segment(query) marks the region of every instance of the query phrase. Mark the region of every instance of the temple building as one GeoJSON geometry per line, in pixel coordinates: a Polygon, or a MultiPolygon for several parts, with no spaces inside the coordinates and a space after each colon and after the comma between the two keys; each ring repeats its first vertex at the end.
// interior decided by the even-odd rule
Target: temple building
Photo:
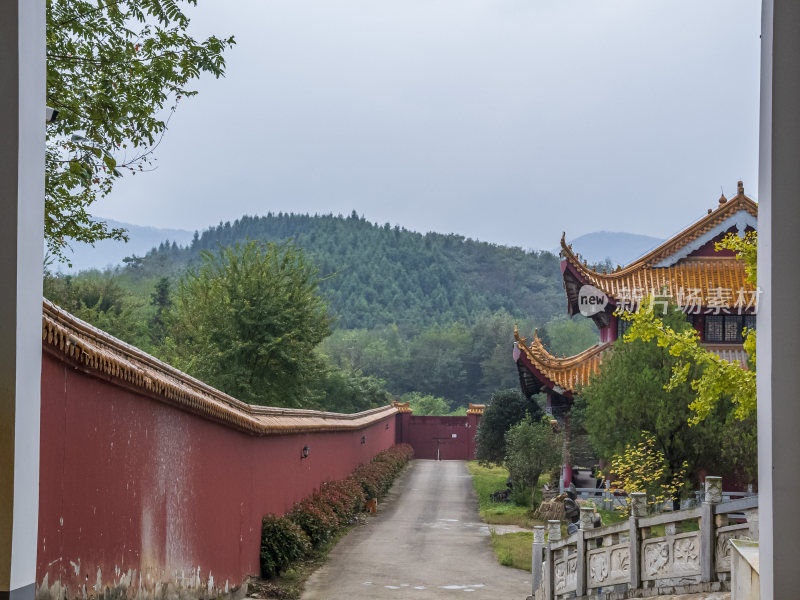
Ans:
{"type": "MultiPolygon", "coordinates": [[[[731,250],[715,251],[715,244],[731,232],[743,237],[748,232],[757,230],[758,204],[745,195],[741,180],[734,198],[720,197],[716,208],[687,228],[625,267],[618,266],[611,273],[594,271],[561,236],[561,267],[569,316],[583,314],[592,319],[599,329],[599,343],[572,357],[556,357],[548,351],[536,334],[530,342],[516,331],[513,357],[518,369],[522,391],[528,397],[540,392],[547,393],[547,412],[563,423],[578,388],[588,383],[614,342],[624,334],[627,323],[615,314],[618,310],[635,311],[643,299],[653,296],[655,311],[669,302],[679,305],[698,332],[702,344],[726,360],[739,362],[746,368],[747,355],[743,347],[743,328],[756,328],[758,290],[747,282],[744,264],[731,250]]],[[[571,467],[565,463],[563,482],[568,486],[572,478],[571,467]]]]}

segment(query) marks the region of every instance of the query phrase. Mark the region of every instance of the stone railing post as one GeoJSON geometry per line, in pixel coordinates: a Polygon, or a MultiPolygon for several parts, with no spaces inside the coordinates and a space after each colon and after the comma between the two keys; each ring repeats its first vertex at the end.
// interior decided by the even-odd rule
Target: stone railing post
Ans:
{"type": "Polygon", "coordinates": [[[580,506],[580,529],[583,530],[590,529],[594,528],[594,506],[580,506]]]}
{"type": "Polygon", "coordinates": [[[532,572],[532,596],[535,596],[536,592],[542,585],[542,563],[544,558],[545,540],[545,530],[544,526],[534,526],[533,531],[532,558],[532,562],[531,566],[532,572]]]}
{"type": "Polygon", "coordinates": [[[701,539],[701,582],[711,582],[714,578],[714,564],[716,539],[713,507],[722,501],[722,478],[715,476],[706,476],[705,481],[705,499],[703,503],[700,521],[701,539]]]}
{"type": "Polygon", "coordinates": [[[586,592],[586,542],[584,534],[585,530],[594,528],[594,506],[580,506],[580,528],[577,534],[577,553],[576,576],[576,596],[583,596],[586,592]]]}
{"type": "Polygon", "coordinates": [[[547,537],[546,555],[545,580],[544,584],[545,600],[554,600],[555,596],[554,591],[554,553],[552,549],[552,543],[561,540],[561,520],[549,520],[546,527],[547,537]]]}
{"type": "Polygon", "coordinates": [[[630,493],[631,513],[629,520],[630,568],[630,574],[629,589],[633,590],[638,589],[641,585],[641,562],[640,558],[641,544],[640,536],[638,526],[638,519],[647,515],[647,497],[645,493],[630,493]]]}
{"type": "Polygon", "coordinates": [[[561,520],[549,520],[546,527],[547,539],[548,542],[558,541],[561,540],[561,520]]]}

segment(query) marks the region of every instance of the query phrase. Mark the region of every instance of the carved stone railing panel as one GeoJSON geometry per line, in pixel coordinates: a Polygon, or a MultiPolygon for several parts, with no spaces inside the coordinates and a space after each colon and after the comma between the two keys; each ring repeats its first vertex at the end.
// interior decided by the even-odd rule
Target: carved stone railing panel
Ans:
{"type": "MultiPolygon", "coordinates": [[[[585,518],[582,529],[565,538],[561,539],[561,522],[549,521],[547,541],[534,539],[534,546],[541,545],[539,558],[532,560],[534,571],[532,579],[535,600],[560,600],[609,590],[634,597],[641,593],[650,594],[664,590],[676,593],[725,589],[730,581],[731,558],[730,539],[758,540],[758,498],[754,496],[721,504],[708,501],[694,508],[654,515],[647,514],[644,494],[632,494],[632,515],[627,521],[599,528],[590,527],[589,519],[585,518]],[[662,526],[664,533],[659,538],[650,537],[662,526]],[[748,523],[735,523],[744,516],[748,523]],[[541,576],[538,570],[541,559],[541,576]]],[[[718,501],[718,479],[708,477],[706,483],[708,498],[718,501]]]]}
{"type": "Polygon", "coordinates": [[[700,557],[701,553],[701,537],[699,532],[691,532],[672,536],[649,539],[642,541],[642,580],[651,580],[699,575],[701,571],[700,557]]]}
{"type": "Polygon", "coordinates": [[[592,550],[587,553],[588,570],[587,575],[587,588],[593,588],[628,583],[630,579],[630,547],[628,542],[592,550]]]}
{"type": "Polygon", "coordinates": [[[564,594],[575,591],[577,587],[577,563],[578,557],[576,551],[570,553],[566,559],[561,559],[554,562],[554,590],[557,595],[564,594]]]}
{"type": "Polygon", "coordinates": [[[732,539],[752,540],[749,523],[733,525],[720,528],[717,530],[715,550],[715,570],[717,573],[728,572],[731,570],[731,546],[728,542],[732,539]]]}

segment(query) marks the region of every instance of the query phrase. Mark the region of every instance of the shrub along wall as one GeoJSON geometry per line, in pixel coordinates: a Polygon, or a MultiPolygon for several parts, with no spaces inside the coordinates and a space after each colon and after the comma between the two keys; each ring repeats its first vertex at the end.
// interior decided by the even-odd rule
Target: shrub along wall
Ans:
{"type": "Polygon", "coordinates": [[[317,491],[295,504],[293,510],[284,516],[268,515],[263,519],[261,551],[261,571],[263,577],[270,578],[281,573],[295,562],[305,557],[330,539],[334,535],[355,522],[358,514],[363,511],[366,500],[374,498],[382,498],[414,453],[411,445],[401,444],[378,453],[369,463],[360,465],[347,479],[323,483],[317,491]]]}

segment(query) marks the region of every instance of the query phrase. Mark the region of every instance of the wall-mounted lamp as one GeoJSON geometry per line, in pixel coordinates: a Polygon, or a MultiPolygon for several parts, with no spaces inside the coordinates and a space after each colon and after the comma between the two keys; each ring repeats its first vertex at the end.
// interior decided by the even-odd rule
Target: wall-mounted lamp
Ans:
{"type": "Polygon", "coordinates": [[[385,425],[385,429],[388,430],[389,430],[389,425],[388,421],[385,425]]]}
{"type": "Polygon", "coordinates": [[[366,435],[363,435],[361,438],[361,444],[366,444],[366,435]]]}
{"type": "Polygon", "coordinates": [[[302,448],[301,455],[301,460],[306,458],[309,456],[309,452],[310,450],[309,446],[305,446],[302,448]]]}

